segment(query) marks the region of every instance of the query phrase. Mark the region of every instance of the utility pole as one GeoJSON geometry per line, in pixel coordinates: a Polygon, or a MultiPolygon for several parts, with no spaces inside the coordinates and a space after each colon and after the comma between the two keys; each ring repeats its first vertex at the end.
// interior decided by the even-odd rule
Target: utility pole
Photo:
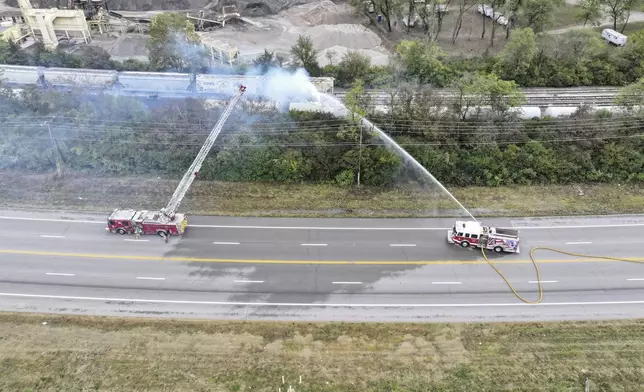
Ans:
{"type": "Polygon", "coordinates": [[[360,125],[359,146],[359,158],[358,165],[357,182],[357,186],[360,187],[361,175],[361,170],[362,150],[363,130],[364,126],[361,121],[360,125]]]}
{"type": "Polygon", "coordinates": [[[40,125],[46,125],[48,129],[50,140],[52,144],[52,148],[55,156],[57,169],[56,173],[57,177],[62,178],[63,176],[62,158],[56,141],[53,136],[50,125],[50,123],[54,118],[50,120],[45,122],[40,125]]]}

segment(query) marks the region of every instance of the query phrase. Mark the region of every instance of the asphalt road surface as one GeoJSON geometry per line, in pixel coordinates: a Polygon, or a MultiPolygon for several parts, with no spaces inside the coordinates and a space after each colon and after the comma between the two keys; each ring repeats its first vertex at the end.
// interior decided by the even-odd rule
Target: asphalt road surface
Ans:
{"type": "MultiPolygon", "coordinates": [[[[453,225],[454,219],[288,219],[189,217],[189,226],[183,238],[173,237],[167,245],[159,236],[144,236],[138,241],[132,236],[120,236],[104,231],[106,216],[53,213],[27,213],[0,211],[0,310],[88,314],[235,319],[382,321],[486,321],[627,318],[644,316],[644,264],[593,258],[587,259],[545,251],[536,252],[545,297],[539,306],[522,303],[476,250],[464,249],[446,243],[446,230],[453,225]]],[[[626,258],[644,262],[644,215],[567,218],[491,219],[483,223],[521,230],[521,254],[489,255],[518,291],[528,299],[537,299],[537,278],[528,254],[531,247],[551,247],[570,252],[626,258]]]]}

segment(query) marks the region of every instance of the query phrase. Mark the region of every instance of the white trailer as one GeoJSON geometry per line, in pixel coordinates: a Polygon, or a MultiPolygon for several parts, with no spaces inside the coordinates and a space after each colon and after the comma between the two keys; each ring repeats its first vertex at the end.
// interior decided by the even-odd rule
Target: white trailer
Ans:
{"type": "Polygon", "coordinates": [[[604,29],[601,34],[602,37],[607,41],[617,46],[623,46],[626,44],[627,40],[628,37],[614,30],[610,29],[604,29]]]}

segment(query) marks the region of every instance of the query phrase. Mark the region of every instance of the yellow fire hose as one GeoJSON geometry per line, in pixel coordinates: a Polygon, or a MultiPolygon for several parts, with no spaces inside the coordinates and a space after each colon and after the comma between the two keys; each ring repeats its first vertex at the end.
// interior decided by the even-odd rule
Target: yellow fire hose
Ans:
{"type": "Polygon", "coordinates": [[[526,299],[520,295],[506,277],[494,264],[491,260],[489,260],[483,248],[481,248],[483,256],[486,261],[505,282],[515,296],[526,304],[537,304],[541,302],[543,298],[543,289],[541,281],[541,274],[537,263],[534,256],[534,252],[538,250],[544,250],[581,258],[596,259],[616,261],[621,261],[644,264],[644,260],[638,260],[625,258],[605,256],[599,256],[570,252],[548,247],[534,247],[530,249],[529,255],[531,262],[536,272],[538,287],[538,299],[533,301],[526,299]]]}

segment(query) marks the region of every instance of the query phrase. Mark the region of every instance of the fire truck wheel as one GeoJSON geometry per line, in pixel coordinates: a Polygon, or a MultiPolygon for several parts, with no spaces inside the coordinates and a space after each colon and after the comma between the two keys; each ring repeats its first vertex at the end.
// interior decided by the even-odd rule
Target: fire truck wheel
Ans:
{"type": "Polygon", "coordinates": [[[497,253],[501,253],[503,252],[503,248],[500,246],[496,246],[494,249],[495,252],[497,253]]]}
{"type": "Polygon", "coordinates": [[[469,242],[465,241],[463,241],[459,244],[464,248],[468,248],[470,246],[469,242]]]}
{"type": "Polygon", "coordinates": [[[125,235],[126,233],[127,232],[123,229],[119,229],[118,228],[117,233],[121,235],[125,235]]]}
{"type": "Polygon", "coordinates": [[[165,237],[169,234],[164,231],[159,231],[157,234],[161,237],[165,237]]]}

